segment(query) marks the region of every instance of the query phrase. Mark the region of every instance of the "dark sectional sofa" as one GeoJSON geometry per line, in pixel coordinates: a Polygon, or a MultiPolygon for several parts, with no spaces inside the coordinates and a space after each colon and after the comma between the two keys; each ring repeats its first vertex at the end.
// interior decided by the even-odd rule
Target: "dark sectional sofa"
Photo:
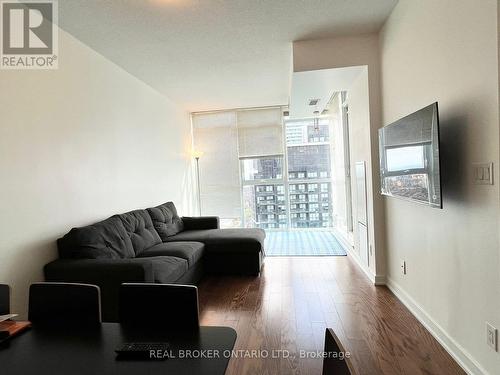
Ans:
{"type": "Polygon", "coordinates": [[[173,203],[169,202],[156,207],[115,215],[103,221],[87,226],[73,229],[58,241],[59,258],[44,267],[46,281],[59,281],[97,284],[101,289],[103,321],[116,321],[118,317],[118,294],[120,283],[132,282],[196,284],[205,273],[252,275],[258,275],[263,262],[265,232],[260,229],[219,229],[219,217],[179,217],[173,203]]]}

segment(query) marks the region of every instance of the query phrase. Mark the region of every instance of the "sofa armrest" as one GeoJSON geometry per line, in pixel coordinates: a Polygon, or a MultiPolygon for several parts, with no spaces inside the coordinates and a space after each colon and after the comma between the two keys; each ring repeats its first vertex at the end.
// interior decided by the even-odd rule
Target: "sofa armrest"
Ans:
{"type": "Polygon", "coordinates": [[[184,225],[184,230],[195,230],[216,229],[220,229],[220,221],[218,216],[202,216],[200,217],[181,217],[184,225]]]}
{"type": "Polygon", "coordinates": [[[154,282],[154,276],[153,263],[144,259],[58,259],[44,266],[44,272],[46,281],[59,281],[91,284],[99,286],[101,290],[102,315],[103,321],[114,322],[118,321],[118,305],[119,289],[121,284],[127,282],[145,282],[150,283],[154,282]]]}

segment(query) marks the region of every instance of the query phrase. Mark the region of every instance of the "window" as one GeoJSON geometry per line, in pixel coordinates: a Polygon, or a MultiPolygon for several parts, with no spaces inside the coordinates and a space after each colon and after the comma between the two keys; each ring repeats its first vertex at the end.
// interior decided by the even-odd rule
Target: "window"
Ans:
{"type": "MultiPolygon", "coordinates": [[[[193,115],[193,128],[195,146],[206,153],[202,174],[211,177],[202,183],[201,191],[215,199],[219,199],[219,204],[213,201],[212,206],[226,205],[228,217],[239,210],[241,219],[245,227],[280,228],[290,226],[303,228],[324,226],[322,213],[329,213],[331,209],[331,189],[330,124],[328,119],[289,121],[283,124],[281,107],[252,110],[237,110],[218,113],[193,115]],[[220,151],[220,145],[228,143],[231,147],[230,155],[220,151]],[[240,193],[238,201],[231,195],[236,185],[240,193]],[[237,179],[226,184],[227,180],[226,175],[236,175],[237,179]],[[218,172],[208,167],[209,162],[217,168],[218,172]],[[209,140],[210,144],[204,145],[205,140],[209,140]]],[[[202,196],[202,207],[208,206],[202,196]]],[[[328,218],[327,226],[331,225],[328,218]]]]}
{"type": "Polygon", "coordinates": [[[313,227],[329,227],[331,223],[328,216],[322,217],[321,212],[329,212],[331,199],[330,176],[331,166],[330,143],[330,125],[328,119],[311,120],[291,121],[286,123],[286,139],[287,161],[289,181],[300,180],[300,183],[290,183],[290,202],[301,202],[290,210],[300,213],[298,217],[291,220],[292,227],[302,228],[313,227]],[[308,183],[301,183],[304,179],[308,183]],[[320,202],[327,205],[320,205],[320,202]]]}
{"type": "Polygon", "coordinates": [[[242,177],[243,181],[266,180],[272,180],[281,179],[283,171],[282,170],[283,157],[278,156],[276,157],[269,157],[242,159],[241,164],[242,177]]]}
{"type": "Polygon", "coordinates": [[[289,176],[293,175],[295,177],[290,177],[291,180],[296,179],[315,179],[319,177],[322,178],[329,178],[329,171],[331,167],[330,162],[330,146],[322,144],[320,145],[297,146],[287,147],[289,176]]]}
{"type": "Polygon", "coordinates": [[[287,123],[286,130],[286,141],[287,145],[299,145],[315,143],[329,141],[329,124],[327,120],[323,119],[319,119],[316,123],[312,120],[291,121],[287,123]]]}

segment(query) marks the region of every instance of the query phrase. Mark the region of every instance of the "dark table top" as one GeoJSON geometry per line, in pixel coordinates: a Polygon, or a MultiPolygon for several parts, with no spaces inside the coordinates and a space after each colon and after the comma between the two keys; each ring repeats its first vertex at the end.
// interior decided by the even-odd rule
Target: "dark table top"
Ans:
{"type": "Polygon", "coordinates": [[[201,327],[197,333],[170,333],[159,330],[135,333],[125,330],[117,323],[103,323],[100,327],[89,329],[49,329],[34,327],[5,343],[0,344],[0,375],[32,375],[81,375],[94,374],[98,375],[117,374],[121,375],[136,374],[146,375],[151,374],[205,374],[216,375],[225,373],[236,338],[236,332],[230,327],[201,327]],[[170,353],[172,357],[162,361],[138,360],[116,360],[115,349],[125,342],[155,342],[166,341],[170,343],[170,353]],[[191,354],[194,358],[185,358],[191,354]]]}

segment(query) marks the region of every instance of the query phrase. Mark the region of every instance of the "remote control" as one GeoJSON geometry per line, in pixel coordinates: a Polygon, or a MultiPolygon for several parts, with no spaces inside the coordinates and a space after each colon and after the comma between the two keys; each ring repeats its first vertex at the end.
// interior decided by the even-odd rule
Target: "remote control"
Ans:
{"type": "Polygon", "coordinates": [[[132,359],[155,360],[164,360],[168,358],[168,350],[170,346],[168,342],[156,342],[152,343],[125,343],[114,351],[118,354],[118,359],[132,359]]]}

